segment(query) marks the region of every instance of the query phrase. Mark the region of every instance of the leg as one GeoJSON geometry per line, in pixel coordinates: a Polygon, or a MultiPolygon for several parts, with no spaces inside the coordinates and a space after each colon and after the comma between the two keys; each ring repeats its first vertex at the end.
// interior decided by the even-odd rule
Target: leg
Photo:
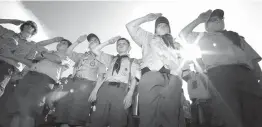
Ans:
{"type": "Polygon", "coordinates": [[[14,115],[11,121],[10,126],[11,127],[19,127],[20,123],[20,117],[18,115],[14,115]]]}
{"type": "MultiPolygon", "coordinates": [[[[111,95],[112,95],[110,100],[111,100],[110,106],[109,117],[110,127],[126,127],[127,125],[127,112],[128,114],[127,110],[124,109],[124,105],[123,102],[126,95],[125,87],[120,87],[118,88],[114,86],[110,86],[109,91],[111,95]]],[[[126,83],[125,85],[127,85],[126,83]]]]}
{"type": "Polygon", "coordinates": [[[29,116],[22,115],[24,116],[20,117],[20,126],[18,127],[35,127],[35,121],[34,123],[35,119],[33,117],[28,115],[29,116]]]}
{"type": "Polygon", "coordinates": [[[161,125],[163,125],[163,127],[176,127],[181,126],[185,124],[184,117],[184,116],[181,103],[182,85],[182,81],[176,76],[170,75],[169,79],[167,76],[165,79],[166,80],[165,82],[166,86],[162,89],[161,93],[162,97],[159,103],[160,104],[158,112],[159,115],[158,119],[160,120],[161,125]]]}
{"type": "Polygon", "coordinates": [[[71,127],[67,124],[63,124],[59,127],[71,127]]]}
{"type": "Polygon", "coordinates": [[[140,81],[138,89],[139,95],[139,109],[140,115],[139,113],[140,120],[139,127],[158,127],[157,116],[157,111],[159,107],[159,102],[161,98],[160,91],[163,89],[164,79],[161,73],[157,72],[146,72],[142,77],[140,81]]]}
{"type": "Polygon", "coordinates": [[[193,103],[191,105],[191,114],[192,118],[191,127],[198,127],[199,126],[198,121],[198,112],[197,108],[198,110],[196,102],[194,100],[193,103]]]}
{"type": "Polygon", "coordinates": [[[241,117],[241,111],[240,106],[238,89],[236,88],[237,84],[238,76],[237,78],[234,66],[224,66],[220,67],[217,67],[212,69],[208,71],[208,76],[212,83],[214,90],[211,91],[217,92],[217,98],[213,100],[217,101],[215,105],[214,103],[214,109],[217,110],[219,117],[223,118],[227,127],[242,127],[243,125],[241,117]]]}
{"type": "Polygon", "coordinates": [[[63,84],[63,90],[59,91],[58,90],[56,95],[57,101],[55,107],[55,112],[54,114],[56,118],[55,121],[57,123],[68,123],[68,120],[70,108],[70,104],[72,104],[73,98],[71,93],[69,92],[72,87],[73,83],[74,82],[70,79],[68,79],[68,83],[67,84],[63,84]]]}
{"type": "Polygon", "coordinates": [[[103,83],[103,84],[99,90],[97,94],[98,94],[97,96],[97,100],[95,106],[96,106],[96,110],[92,113],[91,118],[91,123],[90,127],[104,127],[108,124],[109,110],[110,106],[109,99],[108,87],[109,88],[107,83],[103,83]]]}
{"type": "Polygon", "coordinates": [[[69,122],[69,125],[75,125],[73,126],[81,125],[85,125],[88,121],[89,123],[89,115],[91,107],[91,103],[88,102],[88,100],[89,96],[93,89],[94,82],[89,81],[85,80],[75,80],[75,82],[73,83],[75,86],[79,86],[75,91],[73,94],[73,99],[72,104],[70,104],[69,122]]]}
{"type": "Polygon", "coordinates": [[[261,93],[262,95],[262,89],[260,89],[259,85],[255,77],[252,72],[252,71],[245,69],[240,68],[238,74],[242,74],[238,77],[243,80],[239,83],[239,85],[241,93],[241,99],[242,105],[243,119],[245,126],[246,127],[258,127],[262,126],[262,109],[261,111],[262,103],[262,98],[261,93]]]}

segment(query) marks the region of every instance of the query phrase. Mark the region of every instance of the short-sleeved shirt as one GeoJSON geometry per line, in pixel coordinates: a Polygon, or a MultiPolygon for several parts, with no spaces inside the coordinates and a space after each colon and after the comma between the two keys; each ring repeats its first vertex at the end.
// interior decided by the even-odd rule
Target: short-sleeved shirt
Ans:
{"type": "Polygon", "coordinates": [[[131,58],[126,58],[128,57],[122,58],[121,62],[121,66],[119,71],[118,74],[115,70],[113,73],[113,67],[117,59],[117,57],[112,55],[108,54],[102,52],[100,56],[97,57],[97,59],[105,65],[108,69],[106,73],[105,80],[106,81],[112,82],[116,82],[129,83],[130,78],[136,78],[140,79],[141,75],[140,75],[141,73],[139,65],[136,61],[135,58],[134,61],[131,63],[131,58]],[[131,64],[131,66],[129,65],[131,64]]]}
{"type": "MultiPolygon", "coordinates": [[[[261,57],[248,43],[244,40],[245,39],[241,37],[241,46],[245,53],[246,53],[248,60],[252,62],[253,61],[257,62],[261,61],[261,57]]],[[[255,69],[253,66],[251,67],[254,69],[255,69]]]]}
{"type": "Polygon", "coordinates": [[[153,34],[142,29],[143,28],[138,27],[137,29],[133,29],[135,30],[130,32],[132,32],[132,34],[130,34],[135,42],[141,47],[142,47],[142,58],[143,64],[142,62],[141,68],[147,67],[151,70],[153,71],[157,71],[161,69],[164,65],[164,64],[161,59],[163,59],[155,52],[154,52],[150,45],[151,41],[159,41],[159,39],[153,34]]]}
{"type": "MultiPolygon", "coordinates": [[[[64,70],[64,68],[61,64],[55,63],[47,59],[44,59],[42,60],[37,63],[33,65],[32,66],[30,70],[33,71],[34,71],[48,75],[48,76],[56,81],[58,81],[60,79],[61,75],[64,70]]],[[[59,56],[59,54],[55,52],[53,52],[54,54],[58,56],[62,59],[62,56],[59,56]]]]}
{"type": "Polygon", "coordinates": [[[73,52],[70,56],[71,59],[76,63],[74,69],[74,74],[76,77],[83,78],[93,81],[97,81],[97,77],[99,73],[100,74],[106,73],[106,69],[105,65],[100,62],[97,60],[95,55],[90,51],[83,54],[84,53],[79,53],[73,52]]]}
{"type": "Polygon", "coordinates": [[[252,64],[248,59],[247,55],[246,54],[242,49],[237,46],[230,40],[220,32],[212,33],[203,32],[205,33],[200,33],[192,32],[186,39],[187,41],[191,43],[195,42],[196,38],[198,38],[199,39],[198,44],[201,50],[203,63],[204,63],[207,70],[214,67],[222,65],[224,65],[239,64],[244,65],[250,68],[252,68],[252,64]]]}
{"type": "MultiPolygon", "coordinates": [[[[33,60],[36,56],[38,51],[45,51],[47,50],[43,47],[41,47],[37,46],[35,42],[30,41],[19,38],[21,37],[18,34],[11,30],[9,30],[1,26],[0,27],[0,39],[1,43],[6,43],[4,44],[13,43],[6,46],[4,47],[8,47],[8,49],[14,52],[14,55],[20,58],[23,58],[33,60]],[[15,44],[17,45],[15,47],[9,45],[12,45],[15,44]]],[[[20,63],[18,63],[14,66],[20,65],[25,66],[20,63]]]]}
{"type": "Polygon", "coordinates": [[[208,83],[211,83],[208,81],[208,77],[203,74],[204,73],[198,73],[192,72],[190,73],[191,77],[187,82],[188,84],[188,88],[187,86],[189,96],[192,100],[193,98],[197,99],[208,99],[210,98],[210,94],[208,90],[208,83]]]}
{"type": "MultiPolygon", "coordinates": [[[[1,52],[10,52],[14,51],[17,47],[18,46],[18,42],[14,39],[14,36],[17,35],[14,31],[7,29],[0,25],[0,47],[1,52]]],[[[14,66],[17,66],[17,63],[14,61],[10,59],[10,60],[1,55],[0,59],[14,66]]]]}

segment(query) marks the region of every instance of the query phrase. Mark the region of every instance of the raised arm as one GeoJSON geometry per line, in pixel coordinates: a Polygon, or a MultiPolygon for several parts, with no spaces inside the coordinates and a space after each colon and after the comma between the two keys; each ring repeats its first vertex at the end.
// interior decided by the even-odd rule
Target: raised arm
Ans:
{"type": "Polygon", "coordinates": [[[144,30],[140,27],[140,25],[146,22],[152,21],[155,20],[163,14],[160,13],[151,13],[143,17],[136,19],[132,21],[127,24],[126,23],[126,27],[131,37],[135,42],[137,44],[141,47],[142,47],[143,43],[144,43],[148,42],[148,38],[150,38],[149,36],[153,37],[153,34],[144,30]]]}
{"type": "Polygon", "coordinates": [[[56,63],[61,64],[62,62],[61,58],[57,55],[53,53],[46,52],[42,52],[41,55],[43,57],[51,61],[56,63]]]}
{"type": "Polygon", "coordinates": [[[52,44],[56,42],[59,42],[63,40],[63,37],[57,37],[50,39],[41,41],[35,44],[38,46],[46,46],[50,44],[52,44]]]}
{"type": "Polygon", "coordinates": [[[0,24],[9,24],[18,25],[16,26],[23,24],[25,21],[14,19],[0,19],[0,24]]]}
{"type": "Polygon", "coordinates": [[[179,36],[181,39],[186,40],[190,37],[189,36],[193,33],[193,31],[199,24],[204,23],[208,20],[212,12],[212,10],[209,10],[205,12],[200,14],[199,16],[184,28],[180,31],[179,36]]]}
{"type": "Polygon", "coordinates": [[[96,54],[98,56],[102,55],[101,54],[101,50],[105,47],[111,44],[114,44],[117,40],[121,38],[120,36],[115,36],[117,37],[114,37],[107,41],[103,43],[102,43],[94,48],[93,50],[92,48],[92,52],[96,54]]]}
{"type": "Polygon", "coordinates": [[[83,35],[79,37],[76,41],[76,42],[71,45],[67,50],[66,54],[68,55],[72,54],[73,51],[76,46],[83,42],[87,39],[87,35],[83,35]]]}
{"type": "Polygon", "coordinates": [[[14,60],[22,63],[29,67],[31,67],[33,63],[29,60],[19,57],[16,56],[12,53],[7,51],[1,54],[0,55],[4,55],[3,56],[12,60],[14,60]]]}

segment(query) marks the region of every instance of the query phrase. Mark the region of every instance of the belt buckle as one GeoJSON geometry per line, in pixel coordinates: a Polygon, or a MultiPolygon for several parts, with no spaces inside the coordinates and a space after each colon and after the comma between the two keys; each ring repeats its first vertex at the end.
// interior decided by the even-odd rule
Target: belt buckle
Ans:
{"type": "Polygon", "coordinates": [[[109,84],[107,85],[116,86],[118,89],[120,87],[120,83],[118,82],[109,82],[109,84]]]}

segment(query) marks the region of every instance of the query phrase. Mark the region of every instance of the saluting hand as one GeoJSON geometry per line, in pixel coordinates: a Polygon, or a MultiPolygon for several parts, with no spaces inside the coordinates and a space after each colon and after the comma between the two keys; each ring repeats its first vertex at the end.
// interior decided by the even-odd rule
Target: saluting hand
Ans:
{"type": "Polygon", "coordinates": [[[81,35],[77,40],[78,43],[81,43],[85,41],[86,39],[87,41],[87,35],[85,34],[86,35],[81,35]]]}
{"type": "Polygon", "coordinates": [[[198,17],[198,18],[202,23],[207,22],[212,12],[212,10],[208,10],[208,11],[201,13],[198,17]]]}
{"type": "Polygon", "coordinates": [[[162,13],[150,13],[145,16],[148,21],[152,21],[157,19],[158,17],[162,16],[162,13]]]}
{"type": "Polygon", "coordinates": [[[124,105],[124,109],[128,109],[131,105],[132,104],[132,100],[133,94],[132,93],[128,92],[124,99],[123,103],[124,105]]]}
{"type": "Polygon", "coordinates": [[[121,36],[117,36],[112,38],[108,41],[110,43],[108,44],[113,44],[118,40],[122,37],[121,36]]]}
{"type": "Polygon", "coordinates": [[[56,42],[59,42],[63,40],[65,38],[61,37],[55,37],[52,39],[56,42]]]}

